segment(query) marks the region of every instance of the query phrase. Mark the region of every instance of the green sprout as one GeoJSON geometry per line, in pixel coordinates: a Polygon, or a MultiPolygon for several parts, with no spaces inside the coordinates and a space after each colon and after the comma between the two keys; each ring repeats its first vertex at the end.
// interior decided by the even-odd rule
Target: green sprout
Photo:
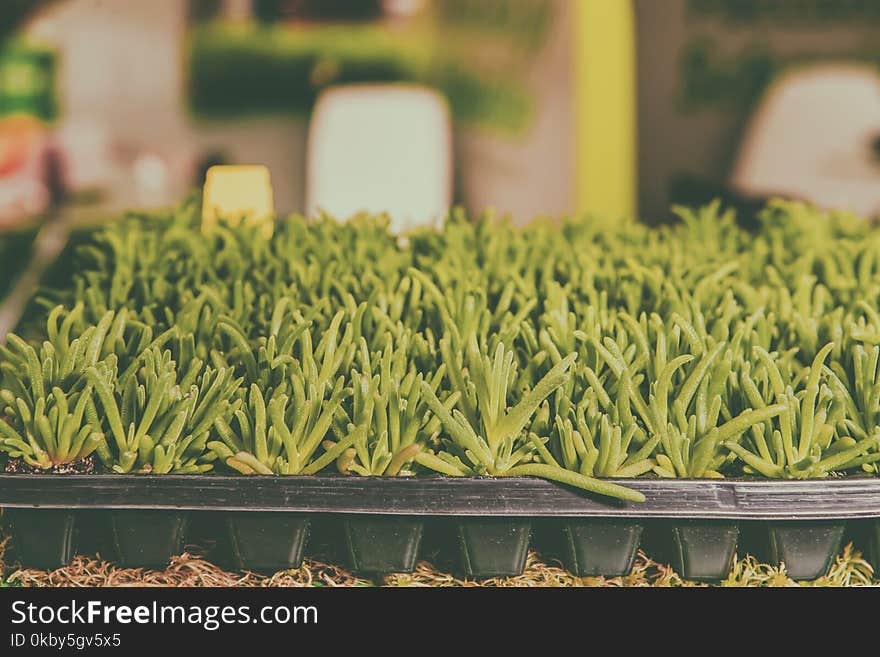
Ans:
{"type": "MultiPolygon", "coordinates": [[[[0,392],[0,450],[13,459],[20,458],[31,467],[46,470],[83,461],[105,443],[100,423],[93,423],[86,416],[86,409],[92,401],[93,388],[83,381],[82,368],[98,359],[102,338],[92,329],[72,341],[70,349],[60,352],[50,341],[44,342],[39,352],[15,334],[8,336],[8,346],[0,347],[0,370],[3,388],[0,392]]],[[[64,333],[70,330],[72,321],[65,324],[64,333]]]]}
{"type": "MultiPolygon", "coordinates": [[[[345,314],[341,311],[336,314],[314,349],[308,323],[296,315],[292,325],[277,306],[271,334],[258,349],[252,348],[241,331],[228,323],[225,329],[235,344],[234,350],[227,352],[224,360],[234,357],[251,383],[247,390],[241,392],[231,422],[219,416],[214,422],[219,439],[208,443],[208,449],[227,466],[243,474],[278,475],[296,475],[315,474],[329,464],[354,443],[356,435],[346,436],[319,456],[318,451],[327,438],[347,392],[341,372],[348,368],[354,355],[353,330],[347,330],[340,338],[340,327],[345,314]]],[[[215,354],[215,360],[225,357],[215,354]]]]}
{"type": "Polygon", "coordinates": [[[554,480],[600,494],[636,501],[643,501],[642,495],[621,486],[601,481],[561,467],[554,462],[543,441],[533,435],[526,437],[524,430],[543,401],[567,381],[569,369],[576,359],[576,354],[571,354],[556,364],[512,406],[508,406],[509,391],[515,387],[517,374],[514,362],[515,355],[500,342],[496,348],[494,360],[480,353],[473,338],[467,352],[468,372],[460,381],[459,402],[451,412],[443,405],[426,381],[421,384],[428,404],[448,433],[450,453],[436,456],[423,455],[419,462],[440,472],[455,476],[479,475],[500,476],[536,476],[554,480]]]}
{"type": "Polygon", "coordinates": [[[243,395],[230,423],[220,417],[215,422],[215,429],[221,440],[209,442],[207,447],[230,468],[247,475],[307,475],[316,473],[334,461],[357,437],[352,435],[317,458],[315,454],[325,439],[335,415],[341,405],[344,392],[341,378],[326,400],[322,397],[315,397],[315,387],[293,375],[290,385],[292,397],[278,390],[267,404],[257,384],[252,384],[247,395],[243,395]]]}
{"type": "MultiPolygon", "coordinates": [[[[357,438],[336,460],[337,469],[343,474],[354,473],[363,476],[385,476],[412,475],[412,463],[426,457],[429,464],[433,456],[423,454],[427,444],[435,438],[441,429],[440,421],[431,413],[422,388],[423,382],[436,397],[445,373],[445,368],[442,364],[427,382],[424,375],[417,372],[409,357],[410,341],[406,336],[396,346],[389,333],[385,348],[374,365],[367,349],[361,351],[360,371],[356,368],[352,373],[352,415],[346,429],[357,438]]],[[[450,408],[449,399],[444,407],[450,408]]]]}
{"type": "Polygon", "coordinates": [[[88,386],[81,391],[69,395],[56,386],[45,396],[38,397],[32,409],[23,398],[14,396],[8,389],[0,394],[7,409],[0,421],[0,451],[8,454],[11,459],[19,458],[32,467],[47,470],[84,460],[104,444],[104,435],[100,430],[100,425],[92,425],[85,417],[86,406],[91,402],[92,388],[88,386]]]}
{"type": "MultiPolygon", "coordinates": [[[[588,394],[572,413],[573,418],[556,415],[552,441],[554,460],[566,468],[590,477],[613,478],[632,478],[648,473],[656,467],[656,463],[650,456],[654,449],[640,450],[634,448],[633,439],[641,429],[631,416],[626,420],[621,420],[621,414],[616,408],[611,416],[599,410],[595,394],[588,394]]],[[[625,401],[617,404],[621,407],[625,405],[625,401]]]]}
{"type": "Polygon", "coordinates": [[[209,471],[213,465],[202,462],[207,443],[216,421],[228,414],[231,407],[231,399],[239,384],[231,370],[206,368],[194,383],[184,392],[179,385],[175,362],[171,360],[171,352],[154,349],[144,353],[144,366],[135,376],[123,381],[118,375],[114,357],[87,371],[88,380],[94,388],[97,402],[86,411],[93,421],[104,418],[112,446],[97,452],[107,467],[118,473],[134,472],[156,474],[193,474],[209,471]]]}
{"type": "MultiPolygon", "coordinates": [[[[870,438],[877,438],[880,433],[880,355],[880,346],[874,345],[855,344],[851,349],[846,364],[838,360],[831,363],[829,367],[828,384],[841,403],[842,411],[836,419],[836,429],[841,439],[850,438],[846,443],[851,448],[855,448],[860,442],[870,438]]],[[[847,465],[851,467],[860,467],[866,472],[872,473],[878,471],[880,460],[880,452],[876,447],[867,453],[861,454],[847,465]]]]}
{"type": "Polygon", "coordinates": [[[823,364],[835,346],[830,343],[821,349],[814,359],[802,388],[796,391],[790,379],[787,383],[782,371],[769,353],[756,347],[756,352],[762,367],[756,374],[756,382],[747,370],[742,373],[745,393],[757,402],[772,395],[786,410],[773,422],[766,422],[751,427],[750,441],[745,444],[727,443],[727,447],[743,461],[748,469],[769,478],[802,479],[823,477],[833,472],[848,470],[878,459],[878,454],[865,458],[867,453],[880,447],[880,434],[875,430],[859,439],[848,436],[835,437],[836,417],[843,408],[837,402],[831,388],[823,382],[823,364]]]}

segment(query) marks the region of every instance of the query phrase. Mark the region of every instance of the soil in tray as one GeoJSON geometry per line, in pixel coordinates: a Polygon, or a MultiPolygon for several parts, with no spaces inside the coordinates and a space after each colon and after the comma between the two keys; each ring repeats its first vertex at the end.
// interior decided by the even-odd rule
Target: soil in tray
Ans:
{"type": "Polygon", "coordinates": [[[227,521],[233,553],[238,567],[259,572],[271,572],[298,568],[302,563],[305,544],[309,535],[310,518],[307,514],[280,512],[241,512],[229,514],[227,521]]]}
{"type": "Polygon", "coordinates": [[[484,578],[500,576],[515,576],[523,574],[531,538],[531,520],[515,518],[475,518],[457,520],[457,530],[461,554],[461,568],[464,574],[469,577],[484,578]]]}
{"type": "Polygon", "coordinates": [[[68,565],[74,556],[76,547],[75,543],[76,529],[75,513],[71,510],[59,509],[10,509],[4,510],[2,522],[12,537],[12,558],[26,567],[49,569],[54,569],[68,565]]]}
{"type": "Polygon", "coordinates": [[[350,567],[357,572],[365,574],[410,573],[414,570],[422,539],[424,522],[422,518],[411,516],[389,516],[353,515],[345,518],[343,522],[350,567]]]}
{"type": "Polygon", "coordinates": [[[111,519],[115,544],[120,561],[126,567],[149,567],[164,568],[173,556],[183,552],[185,534],[188,522],[188,514],[164,510],[118,510],[111,513],[111,519]]]}

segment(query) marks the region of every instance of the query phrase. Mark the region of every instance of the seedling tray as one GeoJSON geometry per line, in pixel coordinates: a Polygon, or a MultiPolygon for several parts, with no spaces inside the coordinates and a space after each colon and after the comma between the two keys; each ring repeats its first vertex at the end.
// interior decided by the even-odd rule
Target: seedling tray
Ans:
{"type": "MultiPolygon", "coordinates": [[[[58,509],[73,512],[74,519],[87,512],[93,528],[96,510],[107,510],[107,522],[114,526],[119,559],[128,565],[161,565],[181,544],[189,512],[219,512],[226,517],[238,566],[260,570],[295,567],[307,549],[308,517],[326,513],[342,522],[349,561],[359,572],[411,571],[421,544],[422,524],[441,523],[452,534],[447,544],[458,547],[460,571],[471,577],[512,575],[522,570],[535,519],[542,519],[542,526],[560,534],[561,558],[578,574],[612,576],[629,571],[638,546],[665,552],[686,577],[713,581],[726,576],[744,524],[766,537],[769,559],[783,563],[794,577],[813,578],[824,574],[840,547],[846,525],[873,536],[880,518],[880,478],[848,478],[807,481],[642,479],[624,482],[645,495],[645,503],[634,504],[593,496],[566,486],[530,478],[447,478],[265,477],[94,475],[12,475],[0,475],[0,507],[10,509],[13,543],[23,546],[16,558],[26,563],[40,523],[32,519],[58,509]],[[124,518],[131,537],[140,519],[152,533],[149,554],[138,551],[144,542],[119,540],[120,518],[124,518]],[[166,511],[167,521],[161,523],[155,512],[166,511]],[[257,539],[259,548],[247,546],[248,539],[257,539]],[[252,514],[253,522],[241,522],[252,514]]],[[[63,562],[72,552],[67,545],[44,550],[37,560],[63,562]]],[[[70,542],[71,530],[65,529],[58,538],[70,542]]],[[[876,555],[875,539],[864,547],[876,555]]]]}

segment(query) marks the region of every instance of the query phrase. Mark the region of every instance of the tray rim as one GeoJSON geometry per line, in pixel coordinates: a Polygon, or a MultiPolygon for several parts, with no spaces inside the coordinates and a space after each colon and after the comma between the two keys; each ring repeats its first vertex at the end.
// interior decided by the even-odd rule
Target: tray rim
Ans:
{"type": "Polygon", "coordinates": [[[534,478],[456,478],[439,476],[425,477],[373,478],[334,476],[127,475],[107,474],[0,474],[0,507],[21,508],[116,509],[160,509],[198,511],[264,511],[342,514],[448,516],[658,518],[757,520],[839,520],[880,517],[880,477],[864,476],[813,480],[713,479],[638,479],[614,481],[646,494],[646,503],[630,503],[611,500],[563,485],[534,478]]]}

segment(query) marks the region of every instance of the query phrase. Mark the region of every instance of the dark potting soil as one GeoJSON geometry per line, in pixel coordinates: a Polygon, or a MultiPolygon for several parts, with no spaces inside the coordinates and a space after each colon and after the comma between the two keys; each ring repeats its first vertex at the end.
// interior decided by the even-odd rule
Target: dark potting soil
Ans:
{"type": "Polygon", "coordinates": [[[8,474],[97,474],[97,467],[94,458],[90,456],[85,459],[80,460],[70,463],[59,464],[47,469],[38,468],[29,464],[22,459],[10,459],[6,464],[4,472],[8,474]]]}

